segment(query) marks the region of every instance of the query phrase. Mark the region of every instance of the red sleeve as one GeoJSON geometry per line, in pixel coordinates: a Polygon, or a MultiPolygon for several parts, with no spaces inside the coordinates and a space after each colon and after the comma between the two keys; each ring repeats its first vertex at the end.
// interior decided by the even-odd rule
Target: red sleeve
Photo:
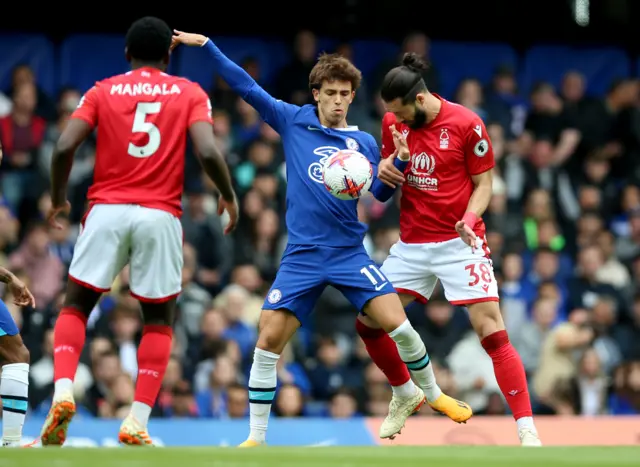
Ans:
{"type": "Polygon", "coordinates": [[[93,127],[95,128],[98,123],[98,112],[99,88],[97,84],[84,94],[79,103],[76,109],[71,116],[71,118],[77,118],[83,120],[93,127]]]}
{"type": "Polygon", "coordinates": [[[199,85],[194,83],[191,89],[190,104],[190,108],[188,120],[188,126],[190,126],[197,122],[204,121],[213,124],[211,113],[212,113],[212,106],[209,98],[199,85]]]}
{"type": "Polygon", "coordinates": [[[476,116],[471,122],[465,131],[466,135],[464,151],[467,170],[470,175],[477,175],[485,172],[491,169],[495,166],[494,154],[491,142],[484,124],[480,118],[476,116]]]}
{"type": "Polygon", "coordinates": [[[382,121],[381,136],[382,145],[381,150],[381,156],[384,160],[391,155],[395,150],[395,145],[393,141],[393,137],[389,128],[392,125],[396,124],[396,119],[394,114],[388,112],[384,116],[382,121]]]}

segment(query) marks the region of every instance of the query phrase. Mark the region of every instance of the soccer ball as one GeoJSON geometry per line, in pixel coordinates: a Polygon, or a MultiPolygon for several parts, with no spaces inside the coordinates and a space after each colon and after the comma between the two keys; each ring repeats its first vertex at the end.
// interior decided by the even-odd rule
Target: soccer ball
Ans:
{"type": "Polygon", "coordinates": [[[368,192],[373,180],[373,168],[369,160],[362,154],[354,150],[340,150],[325,160],[323,168],[323,182],[328,191],[337,198],[343,200],[357,199],[368,192]]]}

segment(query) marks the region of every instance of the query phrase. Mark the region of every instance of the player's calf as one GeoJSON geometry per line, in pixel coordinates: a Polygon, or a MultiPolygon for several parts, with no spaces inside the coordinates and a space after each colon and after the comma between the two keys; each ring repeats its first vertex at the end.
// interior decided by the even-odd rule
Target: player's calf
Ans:
{"type": "Polygon", "coordinates": [[[299,321],[289,312],[285,310],[262,310],[259,326],[259,335],[255,350],[253,363],[251,368],[248,387],[250,407],[250,433],[247,442],[243,443],[243,447],[265,444],[266,434],[271,407],[275,394],[277,383],[277,372],[276,365],[284,348],[299,326],[299,321]]]}
{"type": "Polygon", "coordinates": [[[408,319],[397,294],[388,294],[371,299],[365,307],[366,314],[374,320],[387,332],[389,336],[396,344],[400,357],[409,369],[424,392],[429,401],[436,401],[442,393],[437,384],[426,348],[419,335],[412,326],[408,319]]]}
{"type": "Polygon", "coordinates": [[[482,346],[493,361],[494,370],[497,382],[510,408],[517,423],[520,437],[523,443],[533,437],[537,439],[537,435],[532,416],[532,411],[525,370],[519,355],[510,342],[497,301],[488,301],[468,305],[469,313],[472,325],[481,340],[482,346]]]}
{"type": "Polygon", "coordinates": [[[28,406],[28,383],[30,355],[19,334],[0,336],[0,357],[3,363],[0,384],[0,395],[3,407],[2,421],[3,425],[2,446],[13,447],[19,446],[22,435],[22,431],[28,406]]]}

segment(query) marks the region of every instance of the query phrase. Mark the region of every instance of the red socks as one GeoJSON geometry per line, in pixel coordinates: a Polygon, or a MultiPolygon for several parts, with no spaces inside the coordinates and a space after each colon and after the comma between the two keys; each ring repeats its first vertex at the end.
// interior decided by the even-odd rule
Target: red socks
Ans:
{"type": "Polygon", "coordinates": [[[87,316],[75,309],[70,307],[65,307],[60,312],[54,328],[54,381],[61,379],[69,379],[73,381],[78,367],[79,361],[84,345],[86,337],[86,330],[87,316]]]}
{"type": "Polygon", "coordinates": [[[532,417],[532,412],[524,366],[517,352],[510,342],[506,331],[502,330],[494,333],[482,340],[481,344],[493,361],[494,370],[497,382],[516,420],[525,417],[532,417]]]}
{"type": "Polygon", "coordinates": [[[151,407],[153,407],[158,396],[165,373],[170,357],[172,345],[172,329],[170,326],[156,325],[146,325],[143,329],[143,335],[138,350],[137,358],[138,366],[138,376],[136,384],[135,397],[135,401],[143,403],[151,407]]]}
{"type": "Polygon", "coordinates": [[[396,344],[386,332],[382,329],[373,329],[363,324],[360,320],[356,320],[356,328],[357,332],[364,342],[367,350],[372,360],[382,371],[386,376],[391,386],[400,386],[408,382],[411,378],[409,371],[406,365],[400,357],[396,344]]]}

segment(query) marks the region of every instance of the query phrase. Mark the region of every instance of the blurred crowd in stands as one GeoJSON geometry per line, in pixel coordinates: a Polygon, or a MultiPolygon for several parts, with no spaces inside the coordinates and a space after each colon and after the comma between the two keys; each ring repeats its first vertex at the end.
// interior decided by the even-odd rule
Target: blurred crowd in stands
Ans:
{"type": "MultiPolygon", "coordinates": [[[[568,69],[560,88],[541,82],[532,89],[519,89],[514,68],[499,67],[488,87],[471,77],[461,82],[453,100],[477,112],[486,122],[497,160],[493,199],[484,219],[502,299],[502,309],[512,341],[521,354],[529,376],[536,414],[640,414],[640,87],[637,79],[613,81],[606,95],[587,98],[585,77],[568,69]]],[[[252,108],[214,76],[210,89],[216,138],[229,162],[242,208],[242,221],[232,238],[222,235],[223,220],[216,216],[215,188],[203,177],[193,155],[188,150],[183,215],[185,262],[173,353],[154,415],[163,417],[243,418],[248,412],[247,380],[262,300],[275,274],[288,236],[284,225],[285,163],[279,137],[252,108]]],[[[71,215],[63,230],[50,230],[42,218],[50,202],[48,186],[52,148],[81,97],[81,89],[63,88],[56,97],[43,92],[29,66],[15,68],[11,88],[0,91],[0,138],[5,152],[0,171],[0,264],[11,269],[32,288],[38,309],[9,306],[32,356],[30,410],[45,415],[53,390],[52,329],[63,298],[66,277],[92,177],[96,141],[88,140],[77,152],[70,180],[71,215]]],[[[319,300],[314,319],[286,349],[278,365],[279,389],[274,408],[277,417],[322,416],[338,418],[386,414],[391,393],[383,374],[371,363],[354,329],[356,312],[336,290],[329,287],[319,300]]],[[[141,321],[138,304],[129,294],[126,269],[90,316],[89,340],[76,377],[76,396],[86,416],[123,417],[132,401],[141,321]]],[[[408,313],[431,353],[440,386],[451,395],[468,401],[478,414],[507,414],[489,359],[471,329],[464,309],[450,306],[439,292],[427,305],[411,305],[408,313]]],[[[314,34],[305,30],[296,37],[292,61],[268,90],[280,99],[298,104],[309,103],[308,76],[318,52],[314,34]]],[[[360,204],[360,217],[371,226],[364,243],[372,257],[381,263],[399,237],[397,197],[384,204],[367,197],[360,204]]],[[[377,91],[384,73],[397,63],[384,63],[363,83],[349,112],[349,122],[379,138],[383,110],[377,91]]],[[[402,48],[429,57],[429,38],[419,33],[407,37],[402,48]]],[[[424,76],[431,91],[439,92],[438,62],[424,76]]],[[[261,83],[260,62],[247,58],[241,65],[261,83]]],[[[346,42],[336,50],[349,57],[353,51],[346,42]]],[[[419,416],[435,415],[427,408],[419,416]]]]}

